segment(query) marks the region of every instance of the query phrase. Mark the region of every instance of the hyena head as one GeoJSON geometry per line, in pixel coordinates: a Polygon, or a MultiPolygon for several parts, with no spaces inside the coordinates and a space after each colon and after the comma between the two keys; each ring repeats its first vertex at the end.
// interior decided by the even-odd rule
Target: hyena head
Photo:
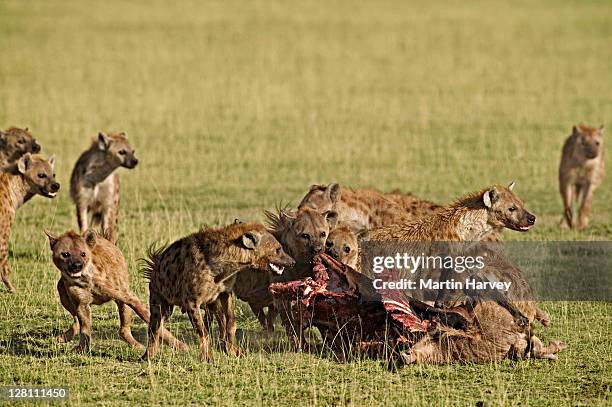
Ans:
{"type": "Polygon", "coordinates": [[[92,250],[95,246],[97,237],[95,231],[86,231],[84,235],[80,235],[73,231],[67,232],[59,237],[45,230],[52,252],[52,257],[54,265],[67,277],[79,277],[87,266],[91,263],[92,257],[92,250]]]}
{"type": "Polygon", "coordinates": [[[135,151],[129,142],[126,132],[112,133],[104,133],[100,132],[98,136],[98,145],[99,149],[106,153],[107,160],[115,166],[120,166],[131,169],[135,167],[138,163],[138,160],[135,156],[135,151]]]}
{"type": "Polygon", "coordinates": [[[513,181],[507,188],[502,186],[493,186],[485,191],[482,195],[482,200],[487,210],[488,216],[488,224],[496,228],[506,228],[518,231],[528,231],[535,223],[536,217],[525,209],[524,204],[520,198],[512,191],[515,183],[513,181]]]}
{"type": "Polygon", "coordinates": [[[341,196],[340,187],[338,183],[332,183],[327,186],[321,185],[312,185],[309,191],[302,200],[298,207],[298,209],[308,208],[322,214],[326,214],[335,211],[335,207],[341,196]]]}
{"type": "Polygon", "coordinates": [[[281,210],[278,216],[268,213],[268,217],[274,234],[279,237],[285,248],[295,260],[302,262],[310,262],[316,254],[324,252],[325,248],[325,244],[331,227],[335,226],[336,217],[325,216],[312,209],[304,208],[293,214],[281,210]]]}
{"type": "Polygon", "coordinates": [[[27,128],[22,129],[16,127],[12,127],[4,131],[0,131],[0,150],[4,150],[9,161],[15,161],[26,153],[36,153],[40,152],[41,148],[27,128]]]}
{"type": "Polygon", "coordinates": [[[353,232],[349,226],[342,224],[331,231],[326,242],[326,253],[342,263],[354,268],[356,267],[358,258],[358,240],[357,235],[353,232]]]}
{"type": "Polygon", "coordinates": [[[600,155],[603,147],[603,140],[604,126],[602,125],[598,128],[582,124],[573,127],[572,134],[577,140],[577,145],[578,153],[587,159],[594,159],[600,155]]]}
{"type": "Polygon", "coordinates": [[[269,271],[279,275],[283,273],[285,267],[293,267],[296,263],[290,256],[285,253],[281,245],[275,237],[260,224],[256,223],[234,223],[227,228],[236,230],[230,232],[231,235],[239,234],[239,237],[233,240],[241,252],[240,257],[242,263],[249,263],[251,267],[265,272],[269,271]]]}
{"type": "Polygon", "coordinates": [[[29,193],[36,194],[49,198],[54,198],[57,194],[60,188],[60,184],[55,180],[55,174],[54,170],[55,164],[55,159],[53,156],[46,160],[39,156],[26,153],[17,161],[16,170],[25,180],[29,187],[29,193]]]}

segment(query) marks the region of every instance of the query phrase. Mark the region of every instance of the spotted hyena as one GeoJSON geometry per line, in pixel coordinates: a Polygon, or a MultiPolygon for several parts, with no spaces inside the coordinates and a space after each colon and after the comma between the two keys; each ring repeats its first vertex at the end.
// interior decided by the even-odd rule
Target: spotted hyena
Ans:
{"type": "Polygon", "coordinates": [[[40,152],[41,147],[36,141],[30,132],[28,128],[23,128],[11,127],[4,131],[0,130],[0,169],[5,169],[19,160],[24,154],[28,153],[35,154],[40,152]]]}
{"type": "Polygon", "coordinates": [[[149,338],[147,350],[143,358],[153,357],[157,351],[160,329],[172,313],[174,306],[180,306],[187,314],[199,338],[201,359],[208,361],[212,357],[209,333],[210,316],[213,312],[219,325],[219,337],[226,353],[237,356],[241,354],[236,342],[236,325],[232,295],[233,288],[237,275],[247,269],[256,269],[263,273],[282,273],[285,267],[294,266],[294,260],[284,252],[279,242],[259,223],[235,223],[225,227],[215,229],[211,228],[192,234],[158,250],[151,250],[144,273],[149,279],[151,319],[148,332],[149,338]],[[205,315],[203,319],[201,308],[205,315]]]}
{"type": "MultiPolygon", "coordinates": [[[[90,346],[91,336],[91,305],[101,305],[112,300],[117,304],[120,322],[120,336],[129,344],[138,348],[145,348],[131,335],[131,307],[145,322],[149,323],[149,310],[130,289],[127,266],[122,253],[112,242],[90,230],[81,236],[72,230],[59,236],[46,232],[52,252],[53,263],[61,273],[57,288],[62,305],[73,317],[73,323],[66,332],[58,337],[58,342],[65,343],[71,341],[76,334],[80,333],[79,345],[73,350],[77,352],[87,352],[90,346]]],[[[176,348],[186,350],[186,345],[174,338],[170,332],[164,330],[161,335],[167,343],[176,348]]]]}
{"type": "Polygon", "coordinates": [[[564,223],[571,228],[575,226],[572,207],[574,200],[580,201],[579,217],[577,226],[584,229],[588,226],[594,192],[601,184],[605,173],[603,143],[603,136],[604,130],[603,125],[598,128],[581,124],[578,126],[574,126],[571,134],[564,143],[559,171],[559,186],[564,208],[564,223]]]}
{"type": "Polygon", "coordinates": [[[115,171],[120,167],[132,169],[139,163],[125,132],[119,133],[99,133],[97,140],[79,158],[72,172],[70,189],[71,197],[76,206],[78,224],[81,232],[85,232],[89,227],[100,227],[104,233],[111,241],[116,242],[118,235],[118,217],[120,193],[119,174],[115,171]],[[91,226],[87,217],[91,214],[91,226]]]}
{"type": "Polygon", "coordinates": [[[7,289],[11,292],[16,291],[10,280],[10,271],[8,259],[9,253],[9,240],[12,225],[14,221],[17,209],[37,194],[49,198],[55,198],[60,188],[60,184],[56,182],[54,171],[55,161],[54,156],[46,160],[39,156],[26,153],[15,163],[7,168],[6,172],[0,172],[0,266],[2,270],[2,280],[7,289]]]}

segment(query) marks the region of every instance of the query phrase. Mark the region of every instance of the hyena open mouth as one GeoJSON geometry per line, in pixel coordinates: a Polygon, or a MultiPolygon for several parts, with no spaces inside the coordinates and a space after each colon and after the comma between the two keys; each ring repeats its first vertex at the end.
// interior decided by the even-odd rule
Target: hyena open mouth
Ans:
{"type": "Polygon", "coordinates": [[[283,266],[279,266],[272,263],[269,263],[269,267],[278,275],[280,275],[283,273],[284,269],[284,267],[283,266]]]}

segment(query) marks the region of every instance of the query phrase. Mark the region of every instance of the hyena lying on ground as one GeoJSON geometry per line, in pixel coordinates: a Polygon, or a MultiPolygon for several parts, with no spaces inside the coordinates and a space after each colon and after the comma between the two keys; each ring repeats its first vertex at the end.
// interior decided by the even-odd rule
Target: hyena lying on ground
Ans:
{"type": "Polygon", "coordinates": [[[133,169],[138,163],[126,134],[122,133],[99,133],[97,140],[93,142],[92,146],[80,156],[72,172],[70,189],[71,197],[76,206],[78,224],[82,234],[88,229],[88,213],[92,214],[91,227],[99,227],[112,242],[116,243],[118,235],[118,218],[120,191],[119,174],[115,171],[120,167],[133,169]]]}
{"type": "Polygon", "coordinates": [[[410,194],[403,194],[396,192],[386,194],[374,189],[350,189],[333,183],[328,185],[312,185],[309,191],[299,204],[298,208],[310,208],[324,214],[336,211],[339,222],[347,222],[357,227],[356,232],[363,229],[368,230],[374,228],[407,221],[425,216],[436,211],[440,206],[432,202],[420,199],[410,194]]]}
{"type": "Polygon", "coordinates": [[[538,338],[530,334],[530,327],[520,326],[509,312],[493,301],[482,301],[476,303],[471,311],[474,321],[466,330],[460,330],[440,326],[439,331],[429,335],[422,339],[407,352],[402,353],[403,363],[423,363],[436,364],[456,362],[469,363],[479,363],[495,361],[506,359],[520,359],[528,357],[547,359],[556,359],[556,354],[567,347],[563,342],[551,341],[548,346],[544,346],[538,338]]]}
{"type": "Polygon", "coordinates": [[[226,353],[239,357],[240,351],[236,342],[236,325],[232,295],[232,291],[237,275],[248,268],[258,269],[262,273],[272,272],[282,274],[285,267],[291,267],[296,263],[283,250],[279,242],[259,223],[235,223],[226,227],[215,229],[206,229],[178,240],[169,246],[156,250],[151,250],[144,273],[149,280],[151,319],[148,332],[148,344],[144,359],[153,357],[157,351],[160,329],[172,313],[174,306],[180,306],[187,314],[199,338],[201,359],[209,361],[212,355],[209,333],[210,313],[214,311],[219,327],[219,337],[226,353]],[[205,318],[202,317],[201,309],[205,310],[205,318]]]}
{"type": "Polygon", "coordinates": [[[287,268],[283,274],[279,276],[270,275],[259,273],[255,270],[246,270],[237,277],[235,289],[238,298],[248,303],[264,329],[272,332],[274,320],[280,306],[282,310],[281,319],[286,330],[291,338],[295,340],[298,330],[292,324],[289,313],[290,304],[276,304],[268,290],[269,283],[273,282],[297,280],[312,275],[312,260],[315,255],[324,251],[326,239],[329,233],[330,225],[335,225],[335,218],[331,216],[327,218],[313,210],[305,209],[295,213],[280,209],[277,214],[266,212],[269,223],[268,231],[272,233],[281,244],[283,248],[296,262],[293,267],[287,268]]]}
{"type": "Polygon", "coordinates": [[[12,127],[3,131],[0,130],[0,170],[5,170],[25,154],[30,153],[34,154],[40,152],[41,147],[36,141],[27,128],[22,129],[16,127],[12,127]]]}
{"type": "MultiPolygon", "coordinates": [[[[62,272],[57,288],[62,305],[73,317],[73,323],[65,333],[57,338],[60,343],[67,343],[80,331],[79,345],[73,350],[80,353],[89,351],[91,338],[91,305],[101,305],[112,300],[117,304],[120,321],[120,335],[126,342],[135,347],[144,349],[144,346],[134,339],[131,332],[131,307],[144,322],[149,322],[149,310],[130,289],[127,267],[123,254],[113,243],[92,231],[88,231],[82,236],[70,230],[59,237],[47,232],[55,266],[62,272]]],[[[178,340],[169,332],[164,330],[161,335],[166,342],[177,349],[186,350],[187,346],[178,340]]]]}
{"type": "Polygon", "coordinates": [[[603,125],[597,128],[581,124],[578,127],[574,126],[571,134],[564,143],[559,172],[559,186],[564,208],[564,222],[571,228],[575,226],[572,207],[574,200],[580,200],[580,204],[578,224],[578,228],[584,228],[588,226],[594,192],[602,182],[605,174],[603,144],[603,125]]]}
{"type": "Polygon", "coordinates": [[[369,232],[368,240],[431,241],[479,241],[505,228],[524,232],[529,230],[535,223],[536,217],[525,209],[523,202],[512,191],[514,182],[507,187],[493,186],[464,197],[423,218],[409,222],[382,227],[369,232]]]}
{"type": "Polygon", "coordinates": [[[16,291],[10,280],[10,270],[8,261],[9,251],[9,241],[11,229],[17,209],[37,194],[49,198],[55,197],[60,188],[60,184],[55,181],[54,166],[56,160],[52,157],[47,161],[39,156],[26,153],[15,163],[7,168],[5,172],[0,172],[0,266],[2,270],[2,280],[7,289],[11,292],[16,291]]]}

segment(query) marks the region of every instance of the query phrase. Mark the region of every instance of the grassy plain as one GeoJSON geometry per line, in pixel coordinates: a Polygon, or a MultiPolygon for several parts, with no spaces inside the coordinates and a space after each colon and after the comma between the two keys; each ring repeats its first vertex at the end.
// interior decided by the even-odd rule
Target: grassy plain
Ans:
{"type": "MultiPolygon", "coordinates": [[[[56,270],[52,267],[43,228],[59,232],[76,226],[68,194],[69,173],[79,154],[100,130],[126,130],[142,163],[133,171],[122,170],[121,246],[129,262],[133,288],[146,298],[145,282],[138,276],[137,261],[151,242],[173,240],[204,225],[219,225],[237,218],[263,220],[262,211],[281,201],[295,203],[311,183],[336,181],[353,186],[374,186],[384,190],[398,188],[441,202],[492,183],[518,182],[516,189],[540,220],[529,234],[506,233],[506,239],[563,240],[609,240],[612,236],[612,190],[608,179],[596,195],[591,229],[580,233],[557,228],[562,211],[555,178],[561,146],[573,123],[609,124],[612,113],[612,3],[605,1],[430,2],[134,1],[114,1],[0,0],[0,127],[29,126],[43,146],[44,154],[56,154],[62,194],[52,201],[38,197],[20,210],[11,239],[11,263],[18,294],[0,293],[0,384],[69,385],[71,404],[258,405],[442,405],[605,405],[611,403],[612,306],[608,303],[545,303],[553,318],[553,326],[540,332],[545,339],[561,338],[570,344],[557,362],[528,361],[475,366],[408,367],[394,374],[370,359],[341,365],[323,356],[285,352],[283,335],[263,336],[246,305],[239,304],[240,336],[249,353],[243,360],[228,359],[219,353],[216,364],[199,364],[194,345],[188,354],[176,354],[166,348],[152,364],[136,363],[139,354],[118,339],[115,305],[95,308],[93,354],[76,357],[52,338],[70,322],[55,293],[56,270]]],[[[195,345],[187,318],[176,312],[170,327],[195,345]]],[[[134,335],[146,341],[145,325],[137,322],[134,335]]]]}

